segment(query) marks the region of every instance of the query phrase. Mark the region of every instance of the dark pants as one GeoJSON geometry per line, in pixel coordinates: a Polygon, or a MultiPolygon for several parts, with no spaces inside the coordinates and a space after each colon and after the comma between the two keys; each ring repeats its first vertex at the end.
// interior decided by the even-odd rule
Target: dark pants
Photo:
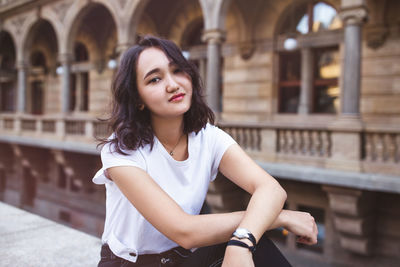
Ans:
{"type": "MultiPolygon", "coordinates": [[[[166,252],[159,254],[143,255],[139,255],[138,260],[136,263],[129,262],[114,255],[108,247],[107,245],[103,245],[101,252],[101,259],[98,266],[101,267],[118,267],[116,266],[133,267],[137,266],[146,267],[161,267],[165,266],[176,267],[216,267],[221,266],[226,248],[226,243],[200,248],[193,252],[193,253],[182,248],[176,248],[166,252]]],[[[256,267],[290,267],[290,264],[275,245],[264,235],[258,243],[253,258],[256,267]]]]}

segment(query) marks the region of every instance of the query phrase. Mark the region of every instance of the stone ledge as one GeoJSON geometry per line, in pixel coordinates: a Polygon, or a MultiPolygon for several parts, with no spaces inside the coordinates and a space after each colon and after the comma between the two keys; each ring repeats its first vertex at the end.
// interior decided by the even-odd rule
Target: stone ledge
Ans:
{"type": "Polygon", "coordinates": [[[96,144],[94,138],[92,143],[68,141],[56,140],[47,139],[39,138],[33,138],[18,136],[13,136],[2,134],[0,136],[0,142],[10,143],[14,144],[32,146],[50,149],[53,149],[74,152],[88,154],[99,155],[100,151],[96,148],[96,144]]]}
{"type": "Polygon", "coordinates": [[[327,185],[332,185],[365,190],[374,191],[378,191],[396,193],[400,193],[400,176],[369,173],[364,173],[345,171],[340,171],[336,170],[305,166],[301,166],[278,163],[269,163],[257,161],[258,164],[271,175],[277,178],[285,180],[293,180],[303,182],[308,182],[327,185]]]}
{"type": "Polygon", "coordinates": [[[77,266],[96,266],[100,258],[100,254],[101,242],[99,238],[84,233],[14,207],[0,201],[0,248],[1,266],[36,266],[47,267],[58,266],[62,267],[77,266]]]}

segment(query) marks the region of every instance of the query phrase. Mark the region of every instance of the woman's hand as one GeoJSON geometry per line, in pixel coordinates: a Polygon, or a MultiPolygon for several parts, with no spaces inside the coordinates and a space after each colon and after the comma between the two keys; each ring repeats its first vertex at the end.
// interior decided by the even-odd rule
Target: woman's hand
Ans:
{"type": "Polygon", "coordinates": [[[249,249],[243,247],[235,246],[227,246],[223,262],[222,267],[254,267],[254,263],[252,258],[252,254],[249,249]]]}
{"type": "Polygon", "coordinates": [[[285,219],[284,227],[290,232],[298,236],[297,242],[309,245],[313,245],[317,243],[317,237],[318,231],[317,226],[314,219],[310,214],[306,212],[287,210],[283,210],[285,219]]]}

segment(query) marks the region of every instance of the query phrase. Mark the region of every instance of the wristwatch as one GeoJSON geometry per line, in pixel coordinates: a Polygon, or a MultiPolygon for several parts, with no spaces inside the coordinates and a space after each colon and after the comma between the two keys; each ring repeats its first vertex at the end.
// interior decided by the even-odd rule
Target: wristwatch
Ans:
{"type": "Polygon", "coordinates": [[[256,246],[256,240],[253,234],[248,230],[244,228],[237,228],[232,235],[232,237],[235,237],[239,239],[248,239],[252,242],[253,246],[256,246]]]}

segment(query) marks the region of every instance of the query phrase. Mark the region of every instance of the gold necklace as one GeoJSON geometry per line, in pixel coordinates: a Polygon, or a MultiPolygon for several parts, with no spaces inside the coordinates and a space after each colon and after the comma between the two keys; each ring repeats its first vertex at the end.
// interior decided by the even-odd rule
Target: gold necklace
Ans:
{"type": "MultiPolygon", "coordinates": [[[[169,153],[172,157],[174,155],[174,151],[178,145],[181,139],[184,134],[182,132],[182,134],[175,145],[170,151],[169,153]]],[[[168,150],[167,146],[160,140],[161,144],[168,150]]]]}

